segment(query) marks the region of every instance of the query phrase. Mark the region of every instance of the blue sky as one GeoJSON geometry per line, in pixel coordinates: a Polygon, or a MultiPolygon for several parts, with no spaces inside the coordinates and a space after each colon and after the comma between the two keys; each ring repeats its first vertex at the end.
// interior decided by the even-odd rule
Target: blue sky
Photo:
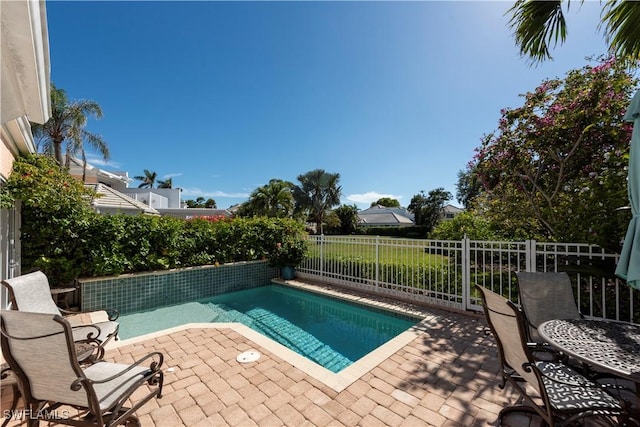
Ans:
{"type": "Polygon", "coordinates": [[[130,177],[143,174],[145,168],[156,172],[161,180],[172,176],[174,186],[183,189],[183,199],[214,198],[221,209],[246,200],[250,192],[275,177],[297,183],[297,176],[318,168],[341,175],[342,202],[364,208],[380,197],[393,197],[407,207],[413,195],[443,187],[455,196],[458,171],[465,168],[482,136],[496,129],[502,108],[522,105],[519,95],[532,90],[546,78],[563,77],[568,70],[586,65],[585,57],[603,54],[606,50],[603,35],[597,31],[600,2],[571,3],[568,42],[553,51],[554,60],[533,67],[519,56],[504,15],[513,2],[457,1],[389,2],[156,2],[68,2],[48,1],[47,6],[52,81],[72,99],[92,99],[102,106],[104,118],[90,121],[86,129],[103,136],[111,149],[111,160],[106,165],[91,156],[92,163],[106,170],[128,171],[130,177]]]}

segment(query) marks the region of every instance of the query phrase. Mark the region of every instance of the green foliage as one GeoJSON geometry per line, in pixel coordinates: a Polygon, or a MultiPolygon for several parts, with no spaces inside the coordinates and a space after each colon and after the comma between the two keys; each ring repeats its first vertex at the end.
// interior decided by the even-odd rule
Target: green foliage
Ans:
{"type": "Polygon", "coordinates": [[[325,216],[329,210],[340,203],[341,187],[339,184],[340,174],[327,173],[322,169],[317,169],[306,173],[297,177],[300,183],[300,185],[294,187],[294,199],[296,202],[296,209],[305,212],[308,216],[309,220],[316,224],[316,233],[322,234],[325,216]]]}
{"type": "Polygon", "coordinates": [[[334,211],[340,222],[339,229],[340,234],[345,235],[353,234],[356,232],[358,224],[358,209],[356,205],[342,205],[334,210],[334,211]]]}
{"type": "Polygon", "coordinates": [[[400,203],[397,199],[393,199],[388,197],[383,197],[374,202],[371,203],[370,207],[376,206],[376,205],[388,207],[401,207],[400,203]]]}
{"type": "Polygon", "coordinates": [[[309,249],[303,224],[293,220],[289,220],[285,219],[280,221],[274,229],[269,242],[265,242],[266,246],[272,248],[268,255],[270,265],[280,267],[285,266],[296,267],[304,260],[308,253],[309,249]],[[271,247],[274,238],[276,240],[275,247],[271,247]]]}
{"type": "Polygon", "coordinates": [[[475,204],[490,222],[499,225],[507,238],[586,242],[613,249],[618,248],[629,218],[615,213],[615,209],[627,203],[626,182],[631,126],[622,119],[632,93],[636,90],[637,82],[624,65],[608,58],[594,66],[588,65],[578,70],[570,70],[564,79],[546,80],[532,92],[527,93],[522,107],[503,110],[497,131],[486,137],[466,172],[468,182],[481,184],[480,194],[475,199],[475,204]]]}
{"type": "Polygon", "coordinates": [[[471,211],[464,211],[454,217],[453,219],[439,222],[432,232],[429,238],[443,240],[460,240],[466,237],[473,240],[499,240],[501,237],[498,232],[489,221],[482,217],[471,211]]]}
{"type": "Polygon", "coordinates": [[[253,191],[248,200],[242,204],[238,212],[239,216],[247,217],[256,216],[279,217],[279,218],[292,217],[294,209],[293,186],[291,182],[285,181],[278,179],[271,179],[268,184],[260,187],[253,191]]]}
{"type": "MultiPolygon", "coordinates": [[[[566,3],[566,11],[570,9],[570,1],[555,0],[550,1],[517,0],[507,13],[511,15],[509,25],[512,30],[516,44],[520,49],[521,55],[529,58],[534,64],[551,58],[550,47],[563,44],[568,34],[568,27],[562,5],[566,3]]],[[[629,1],[608,0],[603,4],[598,29],[605,28],[605,38],[609,45],[609,51],[618,57],[631,63],[637,62],[640,57],[640,9],[637,2],[629,1]]]]}
{"type": "Polygon", "coordinates": [[[22,199],[22,264],[24,272],[39,269],[46,273],[54,286],[67,285],[78,277],[111,275],[210,264],[270,259],[272,263],[287,262],[297,266],[306,253],[306,235],[303,224],[290,219],[253,218],[247,219],[199,218],[192,220],[158,216],[99,215],[92,210],[88,201],[96,195],[74,179],[51,158],[44,156],[29,156],[15,161],[13,170],[6,184],[1,190],[3,207],[10,207],[15,199],[22,199]]]}
{"type": "MultiPolygon", "coordinates": [[[[205,197],[198,197],[194,200],[185,200],[185,205],[189,208],[209,208],[214,209],[218,207],[214,199],[210,198],[205,200],[205,197]]],[[[161,186],[157,188],[162,188],[161,186]]]]}
{"type": "Polygon", "coordinates": [[[32,124],[31,129],[39,148],[42,152],[54,155],[58,163],[62,165],[62,145],[66,142],[66,166],[70,165],[70,157],[80,155],[86,165],[85,145],[89,145],[96,152],[102,155],[104,160],[108,160],[110,155],[107,143],[100,135],[92,133],[86,130],[86,125],[89,117],[100,119],[103,114],[100,105],[91,100],[76,100],[70,101],[63,89],[58,89],[52,82],[51,87],[51,116],[45,124],[32,124]]]}
{"type": "Polygon", "coordinates": [[[453,198],[453,196],[442,188],[438,188],[429,192],[428,196],[424,194],[424,190],[419,194],[413,196],[407,209],[414,214],[415,225],[424,227],[430,231],[435,226],[442,216],[445,203],[453,198]]]}

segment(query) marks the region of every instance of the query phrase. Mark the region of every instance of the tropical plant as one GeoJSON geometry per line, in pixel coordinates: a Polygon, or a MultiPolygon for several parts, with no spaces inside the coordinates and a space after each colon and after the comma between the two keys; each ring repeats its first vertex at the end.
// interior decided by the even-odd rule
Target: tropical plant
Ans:
{"type": "Polygon", "coordinates": [[[144,169],[144,175],[138,176],[136,176],[133,178],[141,182],[138,187],[139,188],[153,188],[153,187],[156,182],[157,177],[157,173],[144,169]]]}
{"type": "MultiPolygon", "coordinates": [[[[518,0],[508,12],[511,16],[509,23],[510,27],[514,32],[515,40],[520,49],[521,54],[530,58],[535,63],[551,58],[549,47],[564,43],[568,32],[563,5],[569,10],[570,1],[556,0],[552,1],[518,0]]],[[[610,46],[609,50],[620,58],[624,58],[634,62],[640,61],[640,2],[630,1],[609,0],[604,3],[599,28],[605,27],[605,37],[610,46]]]]}
{"type": "Polygon", "coordinates": [[[268,184],[255,189],[251,194],[247,202],[244,203],[241,214],[244,216],[262,216],[279,218],[292,217],[294,206],[294,201],[292,191],[293,183],[277,179],[271,179],[268,184]]]}
{"type": "Polygon", "coordinates": [[[157,180],[157,188],[160,188],[169,189],[173,188],[172,178],[170,176],[168,179],[164,180],[157,180]]]}
{"type": "Polygon", "coordinates": [[[334,211],[340,221],[340,233],[344,235],[352,234],[356,232],[358,225],[358,209],[356,205],[343,205],[335,209],[334,211]]]}
{"type": "Polygon", "coordinates": [[[39,269],[50,275],[53,286],[65,286],[79,275],[83,268],[86,251],[85,240],[85,231],[92,218],[96,215],[88,202],[97,195],[72,176],[50,156],[38,155],[29,155],[15,160],[6,184],[0,189],[0,208],[9,208],[17,200],[21,201],[21,215],[22,267],[24,272],[39,269]]]}
{"type": "Polygon", "coordinates": [[[322,234],[323,232],[323,223],[325,216],[330,209],[340,203],[341,187],[339,184],[340,173],[328,173],[321,169],[317,169],[306,173],[297,177],[300,185],[294,186],[294,198],[296,202],[296,208],[302,210],[307,213],[309,220],[316,224],[316,232],[322,234]]]}
{"type": "Polygon", "coordinates": [[[51,100],[52,110],[50,119],[43,124],[32,123],[31,129],[40,151],[46,153],[53,153],[58,164],[63,165],[62,146],[66,141],[66,163],[68,167],[71,157],[80,154],[86,169],[85,144],[96,150],[107,161],[110,155],[107,144],[101,136],[90,132],[85,129],[89,117],[100,119],[103,113],[99,104],[90,100],[83,100],[69,101],[65,91],[57,88],[51,83],[51,100]]]}

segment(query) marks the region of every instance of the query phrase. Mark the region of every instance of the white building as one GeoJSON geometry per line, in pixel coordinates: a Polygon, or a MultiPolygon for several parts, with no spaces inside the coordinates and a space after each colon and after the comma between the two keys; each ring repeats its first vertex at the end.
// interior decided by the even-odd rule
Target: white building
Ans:
{"type": "MultiPolygon", "coordinates": [[[[23,154],[35,153],[36,149],[30,127],[30,122],[45,123],[51,115],[50,92],[50,67],[49,46],[45,2],[30,0],[0,1],[0,78],[0,186],[5,183],[11,171],[14,159],[23,154]]],[[[0,210],[0,279],[12,278],[20,274],[20,243],[19,228],[20,224],[19,207],[0,210]]],[[[6,305],[6,295],[2,289],[2,308],[6,305]]]]}

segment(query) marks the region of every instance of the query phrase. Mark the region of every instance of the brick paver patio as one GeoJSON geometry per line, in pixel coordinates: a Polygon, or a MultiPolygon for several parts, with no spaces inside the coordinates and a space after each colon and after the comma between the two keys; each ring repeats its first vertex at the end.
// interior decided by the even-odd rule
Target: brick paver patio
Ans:
{"type": "MultiPolygon", "coordinates": [[[[128,363],[151,351],[159,351],[165,354],[165,384],[163,397],[148,403],[136,412],[143,426],[361,426],[481,426],[494,425],[499,411],[516,400],[515,392],[508,386],[503,390],[499,389],[497,350],[492,336],[485,333],[485,320],[480,316],[430,309],[439,318],[437,323],[421,330],[416,338],[364,374],[341,391],[335,390],[232,328],[190,328],[110,349],[107,353],[107,360],[128,363]],[[262,353],[258,362],[239,363],[235,357],[251,348],[262,353]]],[[[3,395],[3,410],[9,402],[7,396],[3,395]]],[[[20,421],[12,421],[9,425],[19,425],[20,421]]]]}

